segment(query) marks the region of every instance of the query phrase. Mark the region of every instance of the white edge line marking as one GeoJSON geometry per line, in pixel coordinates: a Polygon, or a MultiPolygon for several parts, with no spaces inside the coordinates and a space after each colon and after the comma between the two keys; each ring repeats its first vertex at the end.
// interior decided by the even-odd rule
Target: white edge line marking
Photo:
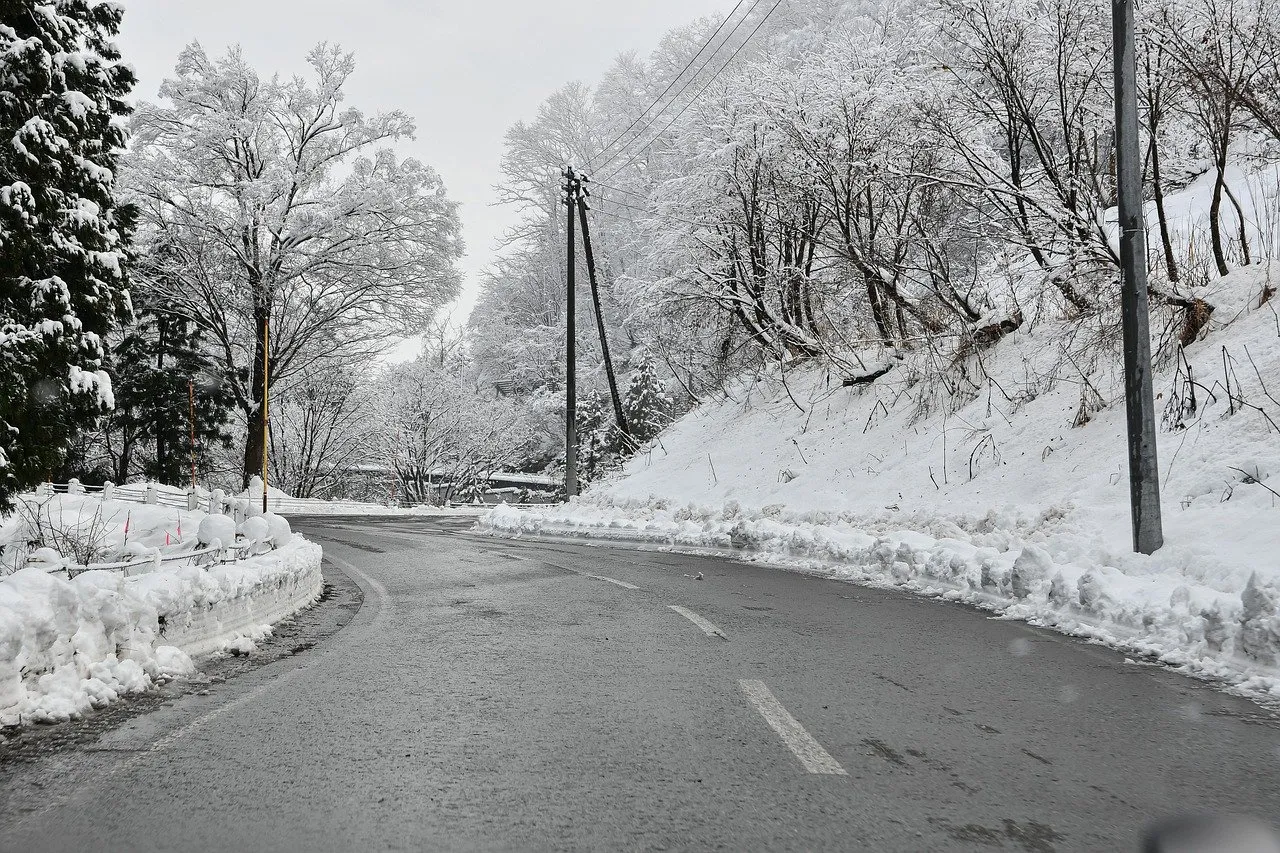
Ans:
{"type": "Polygon", "coordinates": [[[708,636],[717,637],[727,640],[727,636],[717,627],[707,620],[690,610],[681,606],[675,605],[668,605],[669,609],[673,610],[687,619],[698,627],[708,636]]]}
{"type": "Polygon", "coordinates": [[[847,772],[802,726],[775,697],[764,682],[759,680],[739,680],[739,687],[757,710],[809,773],[848,776],[847,772]]]}
{"type": "Polygon", "coordinates": [[[596,575],[587,575],[589,578],[610,583],[629,590],[639,590],[638,586],[611,577],[596,575]]]}
{"type": "MultiPolygon", "coordinates": [[[[86,796],[99,791],[102,783],[107,777],[127,773],[136,765],[158,753],[164,752],[188,734],[215,720],[224,714],[254,700],[263,694],[296,677],[319,662],[330,649],[326,647],[321,654],[292,669],[272,677],[243,694],[203,713],[186,723],[156,739],[148,746],[123,759],[96,780],[81,786],[61,797],[54,796],[44,805],[17,817],[11,826],[16,830],[38,817],[42,817],[54,808],[62,808],[74,803],[86,796]]],[[[325,553],[322,558],[336,565],[350,576],[367,584],[377,596],[377,612],[365,631],[384,621],[390,608],[389,594],[383,585],[347,561],[325,553]]]]}
{"type": "MultiPolygon", "coordinates": [[[[145,752],[163,751],[192,731],[214,720],[227,712],[254,700],[264,693],[295,677],[318,661],[320,657],[315,657],[297,667],[270,679],[247,692],[209,711],[180,727],[158,738],[145,752]]],[[[378,626],[386,617],[389,607],[389,594],[382,584],[347,561],[329,554],[324,554],[323,559],[328,560],[353,578],[363,582],[373,589],[377,597],[377,610],[371,622],[367,623],[370,627],[378,626]]]]}

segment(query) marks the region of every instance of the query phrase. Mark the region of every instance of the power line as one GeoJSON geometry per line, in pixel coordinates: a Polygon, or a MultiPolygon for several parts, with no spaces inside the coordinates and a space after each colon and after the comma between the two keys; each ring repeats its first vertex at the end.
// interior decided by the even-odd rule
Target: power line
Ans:
{"type": "MultiPolygon", "coordinates": [[[[614,205],[645,214],[658,219],[664,219],[700,227],[711,228],[716,226],[712,223],[698,222],[682,218],[669,214],[660,213],[616,200],[610,199],[607,204],[614,205]]],[[[602,213],[626,221],[624,218],[593,207],[591,211],[602,213]]]]}
{"type": "MultiPolygon", "coordinates": [[[[737,12],[745,0],[739,0],[733,9],[718,26],[684,67],[671,81],[666,88],[632,123],[605,146],[596,156],[603,157],[614,145],[639,124],[650,111],[661,102],[677,83],[682,79],[684,75],[698,58],[711,44],[719,33],[728,22],[737,12]]],[[[600,168],[604,168],[617,154],[600,164],[600,168]]],[[[757,5],[760,0],[756,0],[757,5]]],[[[696,78],[696,73],[692,79],[696,78]]]]}
{"type": "Polygon", "coordinates": [[[706,83],[666,125],[648,142],[635,151],[625,162],[610,173],[605,180],[611,180],[627,167],[633,163],[638,156],[666,133],[679,119],[701,96],[746,46],[767,21],[783,0],[775,0],[773,5],[743,42],[735,50],[726,61],[706,83]]]}
{"type": "Polygon", "coordinates": [[[638,198],[648,200],[647,195],[639,192],[603,183],[592,178],[588,175],[583,175],[584,182],[590,186],[597,186],[611,191],[618,192],[638,198]]]}
{"type": "MultiPolygon", "coordinates": [[[[628,146],[632,145],[651,128],[656,124],[663,113],[672,108],[680,98],[698,79],[699,74],[703,73],[706,68],[721,50],[724,45],[727,45],[742,27],[751,17],[751,13],[758,9],[763,0],[754,0],[750,7],[742,16],[736,24],[733,24],[733,28],[722,38],[721,43],[708,55],[694,71],[676,93],[670,97],[672,99],[668,101],[650,118],[648,123],[645,123],[645,127],[636,132],[635,136],[616,151],[604,159],[603,163],[600,163],[599,168],[603,169],[625,153],[628,146]]],[[[654,101],[654,104],[650,104],[648,109],[645,110],[645,114],[656,105],[658,104],[658,101],[654,101]]],[[[631,127],[635,127],[640,122],[640,118],[631,123],[631,127]]],[[[731,19],[726,17],[721,24],[721,28],[731,19]]],[[[684,77],[684,70],[682,70],[679,77],[677,77],[673,83],[677,82],[680,77],[684,77]]],[[[631,131],[629,127],[623,134],[631,131]]],[[[737,6],[734,7],[735,13],[737,9],[737,6]]],[[[711,37],[714,38],[714,32],[711,37]]],[[[693,63],[691,59],[690,65],[693,63]]],[[[730,17],[733,17],[731,12],[730,17]]],[[[643,113],[640,117],[643,118],[643,113]]],[[[694,59],[696,60],[696,55],[694,59]]]]}

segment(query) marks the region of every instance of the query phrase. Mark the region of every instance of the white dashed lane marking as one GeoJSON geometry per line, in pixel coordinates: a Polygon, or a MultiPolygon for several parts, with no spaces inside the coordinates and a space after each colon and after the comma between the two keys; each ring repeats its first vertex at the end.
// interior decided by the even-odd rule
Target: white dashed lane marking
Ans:
{"type": "Polygon", "coordinates": [[[670,609],[681,615],[700,628],[703,632],[709,636],[727,640],[727,636],[717,627],[707,620],[690,610],[686,608],[676,605],[667,605],[670,609]]]}
{"type": "Polygon", "coordinates": [[[775,697],[764,682],[759,680],[739,680],[739,687],[757,710],[809,773],[848,776],[847,772],[804,728],[775,697]]]}
{"type": "Polygon", "coordinates": [[[637,590],[640,588],[635,585],[610,577],[597,575],[587,575],[589,578],[613,584],[629,590],[637,590]]]}

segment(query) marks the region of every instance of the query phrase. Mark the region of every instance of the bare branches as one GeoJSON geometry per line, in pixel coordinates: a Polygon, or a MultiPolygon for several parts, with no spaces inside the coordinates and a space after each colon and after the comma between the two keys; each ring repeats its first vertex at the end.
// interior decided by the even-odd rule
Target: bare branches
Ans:
{"type": "Polygon", "coordinates": [[[258,339],[263,321],[270,324],[272,381],[287,383],[316,358],[364,353],[384,345],[389,335],[414,333],[457,291],[459,277],[454,265],[462,250],[455,204],[447,199],[437,173],[413,159],[398,159],[386,145],[413,135],[413,121],[398,111],[368,117],[342,104],[345,84],[354,69],[353,58],[334,46],[320,44],[308,56],[313,79],[262,80],[236,49],[213,61],[194,43],[181,54],[175,76],[160,88],[169,105],[142,104],[134,118],[136,148],[124,180],[141,211],[142,283],[209,333],[233,381],[237,404],[252,418],[259,409],[263,386],[258,339]]]}

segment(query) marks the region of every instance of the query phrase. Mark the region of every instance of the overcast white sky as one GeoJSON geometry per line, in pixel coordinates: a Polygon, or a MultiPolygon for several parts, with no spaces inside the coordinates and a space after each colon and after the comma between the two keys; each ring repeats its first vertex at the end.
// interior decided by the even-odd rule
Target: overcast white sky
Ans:
{"type": "Polygon", "coordinates": [[[460,203],[468,254],[463,263],[467,278],[457,316],[464,318],[475,296],[479,271],[488,261],[494,242],[511,220],[508,211],[490,206],[506,128],[518,119],[532,117],[542,99],[571,79],[594,83],[619,53],[634,49],[646,55],[666,30],[732,7],[730,0],[490,0],[126,0],[120,48],[139,76],[136,97],[153,100],[161,81],[171,73],[179,50],[192,40],[199,40],[213,55],[238,42],[261,73],[304,71],[306,51],[320,40],[335,42],[356,53],[357,70],[348,90],[348,103],[368,112],[400,108],[417,119],[418,139],[405,150],[439,170],[452,197],[460,203]]]}

